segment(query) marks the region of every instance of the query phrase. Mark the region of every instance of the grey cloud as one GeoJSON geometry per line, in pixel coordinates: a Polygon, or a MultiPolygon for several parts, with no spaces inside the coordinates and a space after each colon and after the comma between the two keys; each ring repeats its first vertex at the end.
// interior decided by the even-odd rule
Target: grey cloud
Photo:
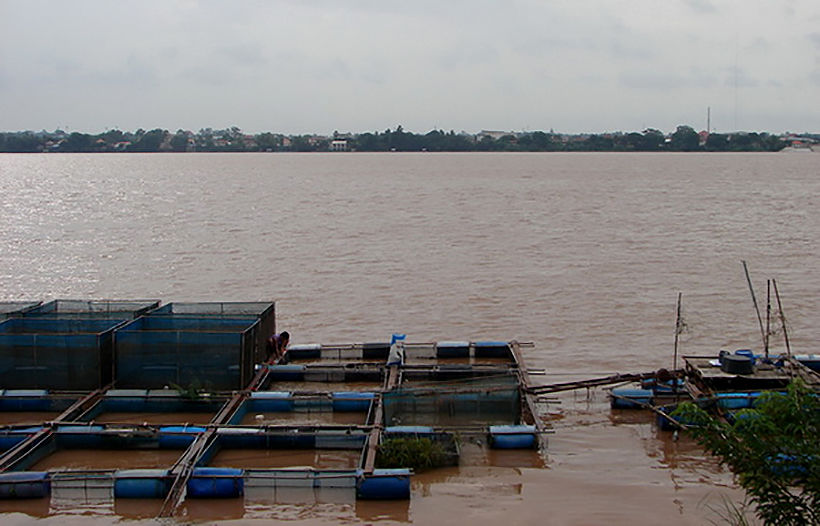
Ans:
{"type": "Polygon", "coordinates": [[[684,3],[693,10],[700,13],[713,13],[717,12],[717,9],[713,3],[707,0],[684,0],[684,3]]]}
{"type": "Polygon", "coordinates": [[[234,44],[218,48],[215,53],[229,60],[233,64],[254,67],[268,65],[268,58],[263,54],[257,45],[247,44],[234,44]]]}
{"type": "Polygon", "coordinates": [[[820,49],[820,32],[817,32],[807,35],[807,39],[817,48],[820,49]]]}
{"type": "Polygon", "coordinates": [[[702,88],[710,88],[716,86],[716,80],[714,76],[698,72],[692,72],[688,75],[673,73],[651,72],[635,70],[619,75],[619,82],[623,85],[631,89],[655,91],[658,90],[668,90],[702,88]]]}
{"type": "Polygon", "coordinates": [[[760,86],[760,82],[757,78],[752,77],[741,68],[731,69],[724,69],[724,86],[734,88],[735,86],[739,88],[754,88],[760,86]]]}

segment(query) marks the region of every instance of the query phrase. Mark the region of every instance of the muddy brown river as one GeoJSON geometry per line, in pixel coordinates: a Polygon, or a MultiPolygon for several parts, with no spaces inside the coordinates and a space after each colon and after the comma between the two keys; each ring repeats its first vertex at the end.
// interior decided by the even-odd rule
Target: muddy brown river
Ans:
{"type": "MultiPolygon", "coordinates": [[[[393,332],[406,332],[409,341],[516,339],[536,344],[524,350],[527,365],[546,373],[533,378],[538,384],[672,366],[676,295],[682,291],[687,331],[680,342],[682,354],[715,354],[721,349],[760,348],[760,334],[740,262],[747,260],[757,292],[765,291],[766,278],[777,278],[793,350],[818,353],[820,282],[817,266],[820,235],[820,154],[781,154],[72,154],[0,155],[0,300],[45,300],[57,298],[154,298],[166,301],[276,301],[277,326],[292,333],[292,343],[385,341],[393,332]]],[[[409,502],[357,502],[348,491],[253,488],[241,499],[185,502],[179,521],[196,523],[284,521],[293,524],[413,524],[698,525],[718,520],[723,500],[743,500],[732,476],[687,439],[658,430],[649,414],[611,411],[604,391],[566,393],[540,408],[555,430],[543,455],[466,447],[460,466],[415,475],[409,502]]],[[[0,502],[3,525],[152,523],[160,503],[111,499],[104,491],[55,492],[50,499],[0,502]]],[[[333,454],[296,459],[307,464],[348,465],[352,459],[333,454]]],[[[49,462],[85,464],[83,455],[49,462]]],[[[232,451],[243,463],[256,461],[232,451]]]]}

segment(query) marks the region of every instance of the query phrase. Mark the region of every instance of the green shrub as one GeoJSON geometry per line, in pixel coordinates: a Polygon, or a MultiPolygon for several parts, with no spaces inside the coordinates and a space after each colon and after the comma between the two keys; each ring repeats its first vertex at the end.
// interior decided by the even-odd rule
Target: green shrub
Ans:
{"type": "Polygon", "coordinates": [[[444,466],[447,461],[447,454],[443,445],[439,442],[424,438],[394,438],[383,440],[378,449],[375,465],[379,468],[411,468],[416,471],[444,466]]]}

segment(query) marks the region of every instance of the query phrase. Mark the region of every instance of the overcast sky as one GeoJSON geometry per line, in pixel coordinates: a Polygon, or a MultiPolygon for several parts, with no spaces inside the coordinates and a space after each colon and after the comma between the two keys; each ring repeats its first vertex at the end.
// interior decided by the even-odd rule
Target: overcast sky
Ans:
{"type": "Polygon", "coordinates": [[[566,0],[351,0],[251,1],[143,0],[136,2],[101,0],[0,0],[0,131],[59,128],[96,133],[106,129],[239,127],[248,132],[314,133],[375,131],[398,126],[421,134],[431,130],[550,130],[569,132],[640,131],[649,126],[670,132],[680,123],[704,130],[709,105],[713,130],[820,131],[820,0],[566,0]]]}

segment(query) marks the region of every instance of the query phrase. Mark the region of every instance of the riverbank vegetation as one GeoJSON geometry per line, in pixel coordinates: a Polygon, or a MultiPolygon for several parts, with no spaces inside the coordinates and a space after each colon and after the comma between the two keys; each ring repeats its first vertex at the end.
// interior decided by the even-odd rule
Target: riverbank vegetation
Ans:
{"type": "Polygon", "coordinates": [[[800,381],[795,379],[785,393],[770,392],[762,394],[755,408],[741,410],[730,424],[713,417],[695,404],[686,402],[672,414],[680,420],[687,423],[688,431],[701,445],[735,473],[738,482],[746,491],[758,517],[766,524],[785,526],[800,526],[820,523],[820,403],[818,396],[800,381]]]}
{"type": "MultiPolygon", "coordinates": [[[[436,130],[421,134],[409,132],[399,126],[394,130],[354,134],[334,132],[331,136],[313,135],[287,135],[271,133],[247,134],[236,127],[219,130],[207,128],[194,132],[181,129],[173,132],[159,128],[147,131],[142,129],[131,132],[109,130],[99,134],[71,133],[62,130],[33,132],[0,132],[0,152],[248,152],[320,152],[335,151],[386,152],[477,152],[709,152],[727,151],[742,152],[778,151],[793,143],[793,137],[754,132],[717,133],[697,132],[690,126],[678,126],[675,131],[667,134],[655,129],[647,129],[641,132],[618,132],[598,134],[566,134],[538,131],[516,132],[485,131],[475,134],[436,130]]],[[[820,136],[808,136],[802,140],[819,140],[820,136]]]]}

